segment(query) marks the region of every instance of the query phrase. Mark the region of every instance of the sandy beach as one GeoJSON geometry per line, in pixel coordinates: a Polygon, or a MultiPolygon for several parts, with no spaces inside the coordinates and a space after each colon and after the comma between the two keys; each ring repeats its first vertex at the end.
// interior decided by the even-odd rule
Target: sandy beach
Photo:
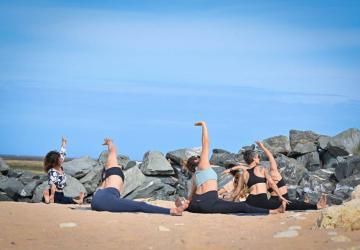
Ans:
{"type": "MultiPolygon", "coordinates": [[[[265,216],[244,216],[213,214],[194,214],[185,212],[182,217],[137,213],[115,213],[90,211],[88,204],[81,207],[76,206],[52,204],[51,205],[41,204],[6,202],[0,202],[0,222],[1,226],[0,235],[0,249],[78,249],[173,249],[304,249],[360,249],[360,235],[358,231],[346,231],[342,229],[326,230],[314,229],[315,222],[319,214],[319,211],[307,212],[288,212],[279,215],[265,216]],[[291,237],[281,238],[282,231],[286,231],[291,237]]],[[[150,203],[169,207],[173,203],[165,201],[154,201],[150,203]]]]}

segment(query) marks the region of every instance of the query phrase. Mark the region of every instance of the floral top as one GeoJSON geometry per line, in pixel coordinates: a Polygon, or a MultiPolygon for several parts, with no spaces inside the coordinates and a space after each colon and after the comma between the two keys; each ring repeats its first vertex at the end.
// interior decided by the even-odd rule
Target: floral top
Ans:
{"type": "MultiPolygon", "coordinates": [[[[67,178],[65,173],[63,172],[62,174],[53,168],[50,168],[48,172],[48,184],[50,187],[54,184],[58,190],[62,190],[66,185],[66,180],[67,178]]],[[[60,150],[61,164],[65,159],[66,153],[66,149],[63,147],[62,146],[60,150]]]]}

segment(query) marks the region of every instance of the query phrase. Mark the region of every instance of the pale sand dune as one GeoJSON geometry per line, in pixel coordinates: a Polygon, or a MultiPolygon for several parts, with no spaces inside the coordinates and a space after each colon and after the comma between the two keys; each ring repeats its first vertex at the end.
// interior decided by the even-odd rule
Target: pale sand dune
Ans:
{"type": "MultiPolygon", "coordinates": [[[[96,212],[88,210],[72,210],[69,205],[54,205],[7,202],[0,202],[0,249],[63,249],[155,249],[255,249],[331,249],[360,249],[360,232],[346,232],[342,229],[326,230],[312,229],[319,212],[288,212],[284,214],[271,216],[241,216],[214,214],[209,215],[185,213],[182,217],[137,213],[138,214],[124,213],[96,212]],[[287,230],[292,225],[299,235],[291,238],[273,238],[274,234],[287,230]],[[75,227],[60,228],[60,223],[76,223],[75,227]]],[[[165,206],[171,206],[172,202],[157,201],[154,203],[165,206]]]]}

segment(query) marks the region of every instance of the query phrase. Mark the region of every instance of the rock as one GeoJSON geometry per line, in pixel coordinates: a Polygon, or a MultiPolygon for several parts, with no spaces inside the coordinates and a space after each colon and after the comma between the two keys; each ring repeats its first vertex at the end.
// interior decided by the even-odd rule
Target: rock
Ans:
{"type": "Polygon", "coordinates": [[[129,161],[123,169],[126,170],[127,170],[133,167],[137,166],[139,167],[141,163],[142,162],[134,161],[129,161]]]}
{"type": "Polygon", "coordinates": [[[62,165],[66,174],[79,179],[79,178],[83,177],[87,174],[97,165],[97,161],[94,160],[89,157],[83,157],[81,158],[76,159],[63,163],[62,165]]]}
{"type": "Polygon", "coordinates": [[[146,177],[146,179],[143,184],[136,189],[128,195],[124,197],[128,199],[148,198],[152,198],[164,200],[168,200],[170,196],[175,194],[176,189],[172,187],[169,185],[162,183],[160,179],[151,177],[146,177]]]}
{"type": "Polygon", "coordinates": [[[3,201],[13,201],[13,199],[12,199],[4,193],[1,193],[0,191],[0,202],[3,201]]]}
{"type": "Polygon", "coordinates": [[[274,238],[290,238],[298,236],[299,234],[297,230],[287,230],[285,231],[279,232],[274,234],[273,237],[274,238]]]}
{"type": "Polygon", "coordinates": [[[329,194],[327,197],[327,204],[332,205],[341,205],[343,203],[343,199],[342,198],[337,196],[333,194],[329,194]]]}
{"type": "Polygon", "coordinates": [[[137,188],[141,186],[145,182],[145,178],[146,179],[144,175],[137,166],[124,171],[125,178],[124,189],[122,192],[122,196],[126,196],[137,188]]]}
{"type": "Polygon", "coordinates": [[[241,162],[243,161],[243,155],[241,154],[237,154],[231,153],[227,151],[220,149],[215,149],[214,148],[213,153],[210,159],[210,163],[213,165],[215,165],[227,167],[237,165],[241,162]]]}
{"type": "Polygon", "coordinates": [[[355,153],[359,147],[360,143],[360,130],[355,128],[351,128],[331,138],[327,146],[328,151],[332,154],[336,156],[344,156],[355,153]]]}
{"type": "Polygon", "coordinates": [[[319,137],[319,135],[311,131],[290,130],[290,144],[292,152],[291,153],[292,155],[303,154],[313,152],[317,150],[316,144],[319,137]]]}
{"type": "Polygon", "coordinates": [[[185,149],[180,149],[168,152],[166,155],[166,159],[168,159],[173,163],[171,164],[176,164],[181,166],[185,166],[187,160],[192,156],[200,156],[201,150],[201,148],[183,148],[185,149]]]}
{"type": "Polygon", "coordinates": [[[83,192],[85,195],[86,197],[87,193],[87,192],[85,188],[80,182],[80,181],[75,178],[71,176],[67,175],[67,179],[65,188],[64,189],[64,195],[70,197],[75,197],[79,196],[80,192],[83,192]]]}
{"type": "Polygon", "coordinates": [[[38,185],[39,185],[43,182],[40,180],[32,180],[32,181],[25,185],[23,189],[21,190],[20,195],[20,196],[25,197],[32,197],[33,193],[38,185]]]}
{"type": "Polygon", "coordinates": [[[360,185],[360,174],[355,174],[357,175],[352,175],[351,177],[341,180],[337,185],[336,183],[336,187],[333,194],[339,197],[343,200],[345,200],[349,199],[356,186],[360,185]]]}
{"type": "Polygon", "coordinates": [[[324,151],[319,154],[320,156],[321,164],[322,168],[336,168],[337,164],[338,166],[338,161],[337,157],[331,154],[331,153],[327,151],[324,151]]]}
{"type": "Polygon", "coordinates": [[[357,185],[354,189],[354,190],[351,195],[351,199],[360,199],[360,185],[357,185]]]}
{"type": "Polygon", "coordinates": [[[170,164],[166,159],[161,152],[155,151],[150,151],[146,152],[143,158],[143,162],[141,163],[140,168],[145,175],[163,175],[167,176],[175,174],[174,173],[174,171],[170,164]]]}
{"type": "Polygon", "coordinates": [[[18,178],[22,175],[24,171],[23,170],[10,168],[8,171],[7,176],[10,178],[18,178]]]}
{"type": "Polygon", "coordinates": [[[346,177],[345,178],[352,176],[350,175],[359,174],[360,172],[360,156],[356,156],[351,156],[346,159],[349,169],[349,171],[345,172],[348,174],[344,176],[346,177]]]}
{"type": "Polygon", "coordinates": [[[347,230],[360,230],[360,199],[354,199],[339,206],[335,206],[329,207],[323,210],[322,211],[320,216],[317,220],[317,225],[319,228],[330,229],[339,228],[344,228],[347,230]]]}
{"type": "Polygon", "coordinates": [[[19,178],[20,181],[25,185],[30,184],[28,183],[33,182],[35,175],[34,173],[28,171],[24,171],[19,178]]]}
{"type": "Polygon", "coordinates": [[[34,192],[33,193],[32,201],[33,203],[37,203],[42,202],[43,195],[43,191],[48,188],[49,188],[48,182],[46,181],[43,182],[35,188],[34,192]]]}
{"type": "Polygon", "coordinates": [[[264,146],[271,151],[272,154],[275,155],[279,153],[286,155],[287,155],[290,153],[291,149],[289,140],[287,136],[285,136],[279,135],[281,136],[277,136],[266,139],[263,142],[264,146]]]}
{"type": "Polygon", "coordinates": [[[95,165],[93,169],[87,174],[79,180],[86,190],[87,194],[91,194],[95,192],[95,191],[98,187],[101,181],[101,175],[103,170],[103,166],[99,164],[97,165],[95,165]]]}
{"type": "Polygon", "coordinates": [[[325,149],[327,146],[331,138],[330,136],[320,135],[318,139],[318,145],[321,149],[325,149]]]}
{"type": "Polygon", "coordinates": [[[314,151],[300,156],[297,158],[296,159],[301,165],[305,166],[307,170],[311,171],[315,171],[320,169],[320,158],[318,152],[314,151]]]}
{"type": "Polygon", "coordinates": [[[300,181],[304,175],[307,171],[306,168],[297,161],[294,159],[285,156],[280,154],[276,159],[277,164],[280,172],[283,177],[286,184],[291,185],[298,185],[300,181]]]}
{"type": "Polygon", "coordinates": [[[0,183],[0,191],[1,191],[5,192],[8,196],[14,199],[16,199],[20,194],[24,186],[20,181],[14,178],[1,178],[0,183]]]}
{"type": "Polygon", "coordinates": [[[176,188],[176,193],[180,195],[179,196],[187,198],[190,195],[192,186],[192,174],[184,169],[182,169],[180,173],[178,175],[178,183],[179,183],[176,188]]]}
{"type": "Polygon", "coordinates": [[[10,168],[6,162],[1,158],[0,159],[0,173],[7,174],[7,173],[10,168]]]}
{"type": "Polygon", "coordinates": [[[156,178],[160,179],[162,183],[169,185],[175,188],[176,188],[176,187],[179,183],[178,184],[178,179],[174,177],[170,176],[172,177],[163,177],[161,176],[156,178]]]}
{"type": "Polygon", "coordinates": [[[330,194],[334,191],[336,183],[333,177],[334,175],[335,170],[333,169],[321,169],[314,172],[309,172],[305,173],[303,178],[300,182],[300,186],[303,187],[305,193],[309,193],[314,192],[319,194],[324,193],[330,194]]]}
{"type": "MultiPolygon", "coordinates": [[[[125,170],[125,168],[130,160],[128,156],[120,154],[118,154],[117,157],[118,164],[122,166],[125,170]]],[[[99,157],[98,160],[99,163],[104,166],[106,164],[108,156],[108,151],[106,150],[102,152],[99,157]]]]}

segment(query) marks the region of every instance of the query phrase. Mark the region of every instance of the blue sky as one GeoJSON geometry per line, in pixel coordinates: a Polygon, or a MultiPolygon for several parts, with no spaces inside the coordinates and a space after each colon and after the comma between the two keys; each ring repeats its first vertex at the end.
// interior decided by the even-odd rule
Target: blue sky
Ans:
{"type": "Polygon", "coordinates": [[[200,129],[192,126],[196,120],[207,120],[213,148],[222,148],[237,152],[241,146],[249,144],[255,140],[281,134],[287,135],[290,129],[313,130],[322,134],[334,135],[350,127],[360,128],[360,3],[355,1],[90,1],[19,1],[0,1],[0,112],[2,119],[0,126],[0,154],[43,155],[49,150],[56,149],[62,135],[69,137],[69,157],[88,155],[96,158],[103,149],[100,145],[104,136],[114,137],[120,152],[139,160],[147,150],[159,150],[165,153],[173,149],[200,146],[200,129]]]}

